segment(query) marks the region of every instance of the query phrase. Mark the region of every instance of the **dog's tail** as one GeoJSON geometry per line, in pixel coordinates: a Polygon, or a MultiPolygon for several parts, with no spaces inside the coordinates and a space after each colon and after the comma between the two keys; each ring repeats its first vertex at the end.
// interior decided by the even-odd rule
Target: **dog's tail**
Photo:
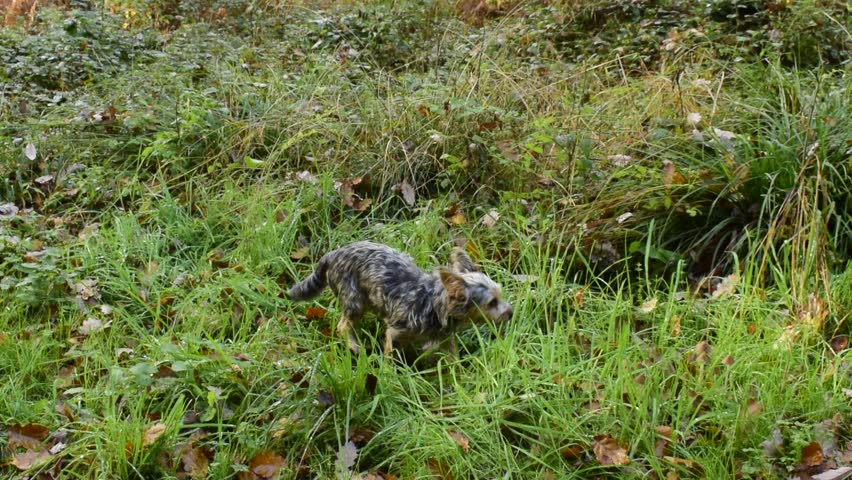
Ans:
{"type": "Polygon", "coordinates": [[[327,256],[323,256],[318,263],[312,274],[292,287],[287,292],[288,299],[299,301],[312,299],[320,294],[327,285],[326,272],[328,261],[327,256]]]}

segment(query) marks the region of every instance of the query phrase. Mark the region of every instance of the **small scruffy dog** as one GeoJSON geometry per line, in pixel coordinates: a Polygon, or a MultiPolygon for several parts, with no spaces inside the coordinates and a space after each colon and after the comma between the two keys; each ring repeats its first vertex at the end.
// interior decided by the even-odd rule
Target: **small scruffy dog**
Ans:
{"type": "Polygon", "coordinates": [[[330,287],[338,299],[342,313],[337,328],[341,335],[348,338],[349,347],[356,356],[360,351],[360,346],[353,330],[366,312],[372,311],[383,317],[387,325],[384,343],[384,352],[389,355],[395,343],[401,345],[416,340],[425,340],[433,344],[448,337],[451,355],[458,356],[454,332],[468,324],[485,321],[502,322],[511,318],[513,313],[511,305],[501,299],[501,287],[480,271],[465,252],[456,247],[451,256],[451,267],[427,273],[420,269],[409,256],[385,245],[368,242],[357,242],[339,248],[324,255],[311,275],[288,290],[287,295],[291,300],[307,300],[318,296],[326,286],[330,287]]]}

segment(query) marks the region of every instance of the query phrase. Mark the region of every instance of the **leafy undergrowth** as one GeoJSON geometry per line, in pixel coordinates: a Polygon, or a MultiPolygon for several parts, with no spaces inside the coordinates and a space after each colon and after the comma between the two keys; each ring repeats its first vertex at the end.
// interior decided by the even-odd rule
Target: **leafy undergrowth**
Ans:
{"type": "Polygon", "coordinates": [[[0,30],[0,159],[0,376],[0,475],[36,478],[655,478],[806,478],[852,466],[852,384],[848,343],[852,275],[850,226],[848,40],[841,7],[813,2],[661,2],[652,8],[632,2],[589,2],[459,7],[436,1],[304,6],[226,2],[216,11],[200,2],[116,2],[104,11],[37,9],[26,25],[0,30]],[[332,328],[340,312],[329,294],[309,304],[291,304],[282,291],[307,273],[325,251],[361,238],[381,241],[407,252],[428,269],[446,262],[451,244],[463,242],[489,275],[501,282],[516,313],[510,324],[464,332],[460,360],[406,352],[399,361],[378,354],[379,322],[359,333],[373,347],[354,359],[332,328]]]}

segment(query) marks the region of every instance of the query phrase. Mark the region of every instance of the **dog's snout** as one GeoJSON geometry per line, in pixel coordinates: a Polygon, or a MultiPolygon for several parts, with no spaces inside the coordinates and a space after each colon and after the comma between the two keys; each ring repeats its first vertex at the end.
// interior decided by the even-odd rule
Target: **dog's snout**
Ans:
{"type": "Polygon", "coordinates": [[[503,320],[506,321],[510,320],[513,316],[513,308],[510,306],[509,306],[504,314],[504,316],[503,320]]]}

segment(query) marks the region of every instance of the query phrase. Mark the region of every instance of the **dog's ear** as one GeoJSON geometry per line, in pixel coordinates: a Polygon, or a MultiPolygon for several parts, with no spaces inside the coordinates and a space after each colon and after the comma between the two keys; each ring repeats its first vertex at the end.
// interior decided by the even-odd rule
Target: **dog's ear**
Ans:
{"type": "Polygon", "coordinates": [[[441,281],[448,293],[451,300],[456,301],[464,301],[467,297],[466,285],[463,278],[459,275],[446,269],[440,269],[440,277],[441,281]]]}
{"type": "Polygon", "coordinates": [[[453,270],[462,273],[478,272],[479,268],[476,265],[462,248],[455,247],[451,255],[451,262],[453,270]]]}

